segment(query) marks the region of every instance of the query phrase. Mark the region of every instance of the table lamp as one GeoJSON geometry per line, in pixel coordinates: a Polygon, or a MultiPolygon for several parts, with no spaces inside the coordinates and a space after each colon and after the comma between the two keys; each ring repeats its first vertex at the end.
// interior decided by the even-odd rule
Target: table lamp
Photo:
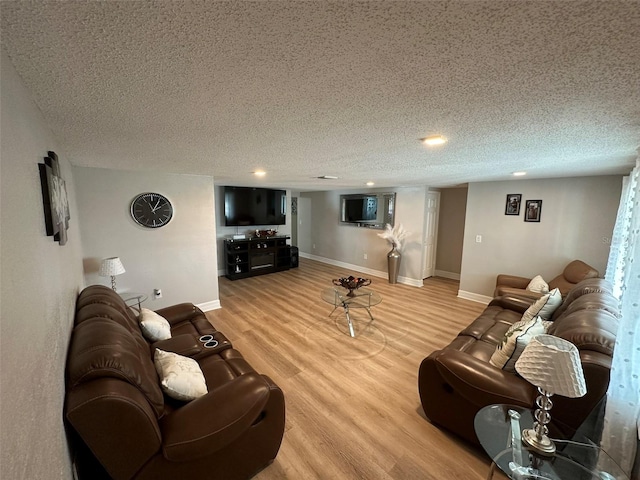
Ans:
{"type": "Polygon", "coordinates": [[[116,285],[115,276],[125,273],[125,269],[119,257],[112,257],[103,259],[101,265],[99,273],[100,276],[111,276],[111,285],[113,290],[116,291],[116,285]]]}
{"type": "Polygon", "coordinates": [[[534,337],[526,347],[515,365],[516,371],[524,378],[538,388],[539,395],[536,400],[535,422],[532,429],[525,429],[522,433],[522,442],[536,453],[549,456],[554,454],[556,449],[554,442],[548,437],[548,430],[547,426],[551,418],[550,411],[552,407],[551,396],[555,394],[571,398],[581,397],[587,392],[579,353],[577,347],[569,341],[547,334],[542,334],[534,337]]]}

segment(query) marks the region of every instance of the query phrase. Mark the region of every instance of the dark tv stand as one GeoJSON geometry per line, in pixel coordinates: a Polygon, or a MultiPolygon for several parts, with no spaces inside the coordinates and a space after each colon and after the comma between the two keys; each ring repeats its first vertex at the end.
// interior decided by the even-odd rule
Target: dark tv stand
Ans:
{"type": "Polygon", "coordinates": [[[224,243],[226,270],[226,278],[233,280],[291,269],[291,247],[286,242],[289,236],[273,236],[271,237],[253,237],[246,239],[225,239],[224,243]]]}

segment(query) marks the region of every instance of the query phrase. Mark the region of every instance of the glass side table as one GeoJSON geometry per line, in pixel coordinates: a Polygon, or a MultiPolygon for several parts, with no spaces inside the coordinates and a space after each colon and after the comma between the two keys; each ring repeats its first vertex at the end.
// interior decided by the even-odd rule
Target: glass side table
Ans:
{"type": "Polygon", "coordinates": [[[370,308],[382,302],[381,296],[372,290],[367,288],[361,288],[354,290],[352,296],[348,295],[349,291],[342,287],[336,286],[336,287],[324,289],[321,293],[321,299],[326,302],[334,306],[334,308],[329,316],[333,314],[337,308],[342,307],[345,313],[351,338],[356,337],[352,321],[350,315],[350,308],[364,308],[368,313],[372,323],[374,320],[370,308]]]}
{"type": "Polygon", "coordinates": [[[146,294],[137,292],[123,292],[117,294],[122,298],[126,305],[139,313],[141,312],[141,304],[149,298],[146,294]]]}
{"type": "Polygon", "coordinates": [[[532,411],[525,408],[506,405],[491,405],[479,410],[474,421],[475,432],[482,446],[493,462],[487,480],[492,479],[496,464],[509,478],[516,480],[630,480],[622,470],[602,449],[587,438],[582,436],[569,440],[553,439],[558,451],[553,456],[542,456],[528,450],[521,440],[521,432],[523,428],[531,428],[534,420],[532,411]]]}

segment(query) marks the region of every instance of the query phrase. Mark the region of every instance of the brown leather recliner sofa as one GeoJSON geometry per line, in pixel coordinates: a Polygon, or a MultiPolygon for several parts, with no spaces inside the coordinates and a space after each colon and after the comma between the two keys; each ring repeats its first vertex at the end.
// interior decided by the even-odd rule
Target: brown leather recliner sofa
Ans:
{"type": "Polygon", "coordinates": [[[144,338],[137,317],[114,291],[104,286],[91,286],[82,291],[77,301],[75,323],[68,355],[65,418],[68,423],[73,450],[77,450],[81,467],[80,478],[95,479],[109,477],[115,479],[236,479],[249,478],[272,462],[278,452],[284,432],[285,406],[283,392],[268,377],[257,373],[222,333],[218,332],[196,306],[187,303],[157,310],[170,323],[172,338],[151,344],[144,338]],[[205,377],[208,393],[187,403],[172,399],[163,394],[153,361],[155,348],[190,357],[197,361],[205,377]],[[218,343],[210,349],[198,338],[211,334],[218,343]]]}
{"type": "MultiPolygon", "coordinates": [[[[484,311],[445,348],[432,353],[422,361],[419,371],[418,387],[422,405],[426,415],[433,423],[445,428],[474,443],[478,443],[474,428],[474,416],[483,407],[494,404],[506,404],[533,408],[538,389],[518,375],[493,366],[489,360],[510,326],[519,320],[531,303],[527,298],[502,296],[493,299],[484,311]]],[[[617,302],[611,294],[611,285],[603,279],[587,279],[575,286],[566,296],[551,318],[553,323],[547,332],[574,343],[579,351],[587,387],[586,396],[579,398],[553,397],[552,432],[568,437],[572,435],[606,394],[619,316],[617,302]]]]}
{"type": "MultiPolygon", "coordinates": [[[[598,270],[579,260],[574,260],[566,266],[563,272],[548,282],[549,290],[556,288],[560,289],[560,293],[564,296],[577,284],[586,279],[599,277],[598,270]]],[[[525,290],[532,279],[520,276],[504,274],[499,274],[496,279],[496,287],[494,291],[494,297],[509,295],[523,296],[528,298],[537,299],[544,294],[525,290]]]]}

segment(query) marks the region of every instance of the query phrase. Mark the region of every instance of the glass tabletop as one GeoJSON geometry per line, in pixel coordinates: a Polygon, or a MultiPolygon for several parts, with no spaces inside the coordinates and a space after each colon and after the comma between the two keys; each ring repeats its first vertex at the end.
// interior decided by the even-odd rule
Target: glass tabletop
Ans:
{"type": "Polygon", "coordinates": [[[148,296],[146,294],[137,292],[119,292],[118,295],[122,298],[125,303],[136,303],[140,302],[141,303],[147,300],[148,296]]]}
{"type": "Polygon", "coordinates": [[[333,287],[322,290],[321,295],[322,300],[337,307],[340,306],[347,306],[350,308],[368,308],[377,305],[382,302],[382,297],[377,293],[370,289],[362,287],[353,291],[353,296],[348,296],[349,290],[338,286],[333,287]]]}
{"type": "Polygon", "coordinates": [[[499,468],[512,479],[559,480],[629,480],[629,478],[615,462],[597,445],[584,436],[578,436],[569,440],[552,438],[558,451],[551,456],[542,456],[531,452],[521,441],[521,430],[533,426],[533,412],[527,408],[505,405],[490,405],[480,410],[475,418],[474,425],[476,434],[483,448],[499,468]]]}

